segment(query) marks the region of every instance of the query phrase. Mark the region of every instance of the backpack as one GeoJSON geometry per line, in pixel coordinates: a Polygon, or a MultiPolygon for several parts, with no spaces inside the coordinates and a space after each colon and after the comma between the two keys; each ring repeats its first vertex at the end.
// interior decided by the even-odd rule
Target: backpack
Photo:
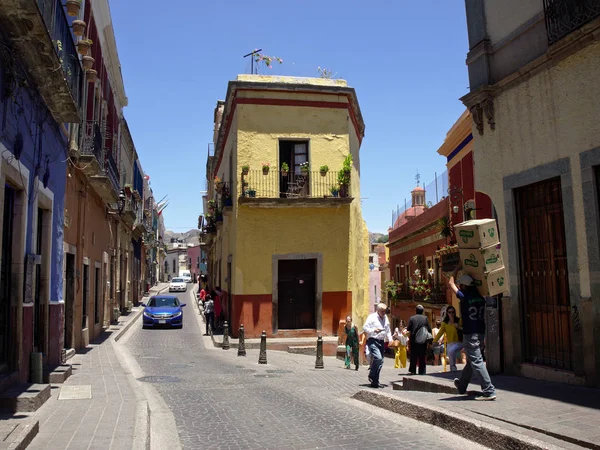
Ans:
{"type": "Polygon", "coordinates": [[[423,326],[416,332],[415,337],[415,343],[420,344],[425,344],[428,340],[432,340],[434,338],[433,337],[430,332],[429,332],[425,326],[423,326]]]}

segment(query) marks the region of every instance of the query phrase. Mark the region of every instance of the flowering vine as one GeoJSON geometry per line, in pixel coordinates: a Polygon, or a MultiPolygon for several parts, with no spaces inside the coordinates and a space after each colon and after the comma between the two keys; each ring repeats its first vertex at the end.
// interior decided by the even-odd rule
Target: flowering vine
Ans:
{"type": "Polygon", "coordinates": [[[278,62],[276,63],[282,64],[283,63],[283,59],[278,57],[270,56],[260,53],[254,53],[253,57],[256,63],[261,64],[259,63],[264,63],[267,68],[272,69],[272,66],[273,62],[278,62]]]}

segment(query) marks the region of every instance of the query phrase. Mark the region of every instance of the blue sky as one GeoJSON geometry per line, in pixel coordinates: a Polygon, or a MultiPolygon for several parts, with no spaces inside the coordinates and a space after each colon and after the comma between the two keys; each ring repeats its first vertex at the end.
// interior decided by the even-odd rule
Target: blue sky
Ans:
{"type": "Polygon", "coordinates": [[[298,0],[215,1],[167,2],[155,0],[112,0],[110,4],[129,105],[125,112],[144,170],[151,178],[151,185],[158,199],[167,194],[171,202],[164,213],[167,228],[182,232],[195,227],[202,208],[200,191],[204,189],[207,146],[212,139],[213,112],[216,101],[225,97],[227,82],[240,73],[250,73],[250,63],[241,57],[256,48],[262,48],[265,54],[282,58],[284,63],[267,72],[278,75],[318,76],[317,66],[329,68],[356,89],[366,127],[361,153],[361,184],[364,216],[370,231],[385,233],[391,224],[391,210],[410,196],[417,170],[426,184],[445,169],[445,159],[436,153],[447,132],[465,109],[458,98],[468,92],[468,76],[465,62],[468,44],[463,0],[408,1],[298,0]]]}

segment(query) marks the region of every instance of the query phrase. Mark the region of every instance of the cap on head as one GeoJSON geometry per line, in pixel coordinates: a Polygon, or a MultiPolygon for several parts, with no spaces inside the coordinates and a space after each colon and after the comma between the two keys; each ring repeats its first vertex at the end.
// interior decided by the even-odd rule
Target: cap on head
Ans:
{"type": "Polygon", "coordinates": [[[417,305],[416,310],[417,314],[422,314],[424,311],[424,307],[421,305],[417,305]]]}
{"type": "Polygon", "coordinates": [[[457,282],[459,285],[472,286],[473,284],[473,279],[471,276],[467,275],[462,275],[462,276],[458,278],[457,282]]]}

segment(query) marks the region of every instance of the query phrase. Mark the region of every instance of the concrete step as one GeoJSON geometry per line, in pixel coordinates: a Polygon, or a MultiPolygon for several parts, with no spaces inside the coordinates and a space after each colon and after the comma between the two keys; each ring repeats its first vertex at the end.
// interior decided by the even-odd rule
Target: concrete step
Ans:
{"type": "Polygon", "coordinates": [[[61,384],[65,382],[67,378],[69,378],[72,374],[72,366],[69,364],[65,364],[55,368],[55,369],[50,372],[46,372],[44,375],[44,382],[51,384],[61,384]]]}
{"type": "Polygon", "coordinates": [[[288,346],[288,353],[297,354],[312,355],[316,355],[316,346],[312,346],[308,345],[309,346],[288,346]]]}
{"type": "Polygon", "coordinates": [[[24,384],[15,386],[4,392],[0,396],[0,411],[13,413],[18,412],[34,412],[50,398],[51,394],[51,388],[49,384],[24,384]]]}

